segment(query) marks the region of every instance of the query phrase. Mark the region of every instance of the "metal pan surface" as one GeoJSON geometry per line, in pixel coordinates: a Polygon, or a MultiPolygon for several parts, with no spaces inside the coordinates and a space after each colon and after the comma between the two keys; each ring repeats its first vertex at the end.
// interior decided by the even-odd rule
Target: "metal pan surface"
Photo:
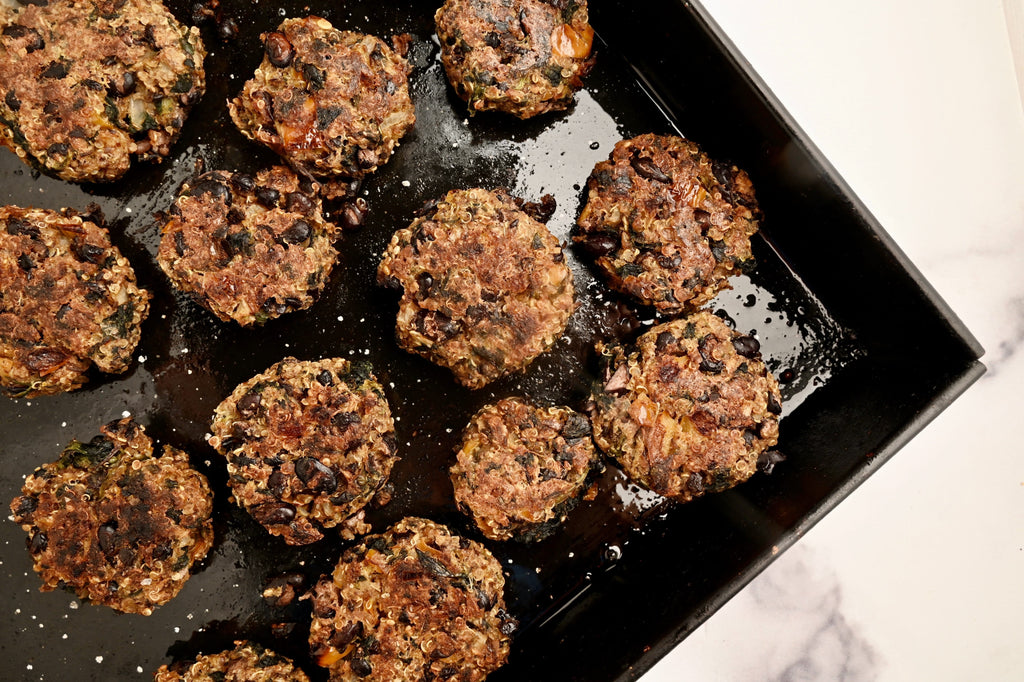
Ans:
{"type": "MultiPolygon", "coordinates": [[[[8,152],[0,153],[0,202],[53,208],[101,205],[116,243],[154,297],[135,363],[123,376],[97,376],[74,394],[0,402],[0,497],[7,505],[36,466],[53,459],[71,439],[89,440],[101,425],[130,412],[157,441],[184,449],[214,486],[216,543],[179,596],[147,618],[78,602],[68,591],[40,593],[21,529],[9,521],[0,527],[0,573],[4,587],[0,672],[2,679],[148,679],[161,664],[218,650],[249,637],[295,659],[315,679],[327,679],[307,654],[308,604],[273,608],[260,597],[265,582],[285,571],[299,571],[311,582],[331,568],[347,544],[333,537],[299,549],[270,536],[228,499],[223,460],[204,442],[214,408],[235,386],[289,354],[304,359],[337,356],[370,360],[395,411],[400,459],[393,472],[394,500],[367,515],[376,530],[406,515],[426,516],[478,538],[454,505],[448,471],[459,432],[478,408],[503,396],[523,395],[543,403],[583,406],[595,374],[595,341],[634,338],[658,318],[611,293],[568,248],[580,305],[561,341],[526,370],[473,392],[456,385],[448,372],[398,349],[394,341],[395,295],[375,285],[376,266],[393,230],[406,226],[423,203],[461,186],[505,187],[530,201],[550,192],[559,204],[549,228],[567,241],[589,172],[620,139],[646,132],[681,134],[750,172],[766,218],[753,246],[759,266],[710,304],[743,330],[756,332],[769,366],[781,379],[785,406],[779,446],[787,460],[737,488],[680,507],[633,486],[614,465],[601,476],[595,498],[582,503],[553,537],[531,546],[486,542],[505,569],[507,606],[520,623],[508,665],[490,677],[495,680],[634,680],[840,500],[981,373],[980,348],[888,238],[697,5],[669,0],[592,2],[591,18],[598,35],[596,65],[570,111],[524,121],[492,113],[470,117],[445,80],[433,31],[434,3],[221,1],[220,11],[240,26],[239,36],[225,43],[211,22],[202,27],[207,50],[207,93],[191,114],[169,158],[160,165],[135,165],[122,181],[106,185],[71,185],[31,171],[8,152]],[[227,324],[172,290],[154,260],[160,233],[153,214],[167,207],[200,158],[208,168],[255,172],[276,159],[237,132],[225,107],[263,57],[259,36],[288,16],[322,15],[336,26],[383,36],[410,32],[416,124],[390,161],[361,187],[370,210],[362,228],[341,235],[341,258],[317,304],[250,330],[227,324]]],[[[189,21],[192,3],[170,2],[178,19],[189,21]]]]}

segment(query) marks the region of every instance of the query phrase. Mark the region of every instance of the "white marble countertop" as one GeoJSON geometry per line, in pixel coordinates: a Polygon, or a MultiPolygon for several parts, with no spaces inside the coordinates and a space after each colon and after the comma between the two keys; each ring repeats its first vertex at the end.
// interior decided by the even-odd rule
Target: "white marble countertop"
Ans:
{"type": "Polygon", "coordinates": [[[1024,115],[1006,19],[1024,8],[1024,0],[873,0],[840,3],[815,0],[703,0],[706,7],[791,114],[986,349],[987,374],[810,532],[642,678],[642,682],[687,680],[744,681],[1020,680],[1024,674],[1024,458],[1019,443],[1018,391],[1024,384],[1024,115]]]}

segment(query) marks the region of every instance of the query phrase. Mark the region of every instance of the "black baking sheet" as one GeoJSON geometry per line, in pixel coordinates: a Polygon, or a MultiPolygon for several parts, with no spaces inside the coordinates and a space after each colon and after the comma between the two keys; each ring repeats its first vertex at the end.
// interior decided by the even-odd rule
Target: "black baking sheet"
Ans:
{"type": "MultiPolygon", "coordinates": [[[[785,409],[779,446],[788,460],[729,492],[677,507],[631,485],[613,465],[601,478],[596,499],[582,503],[559,533],[537,545],[486,543],[505,568],[509,609],[521,621],[509,662],[492,680],[627,680],[636,678],[844,496],[982,372],[980,349],[783,111],[698,5],[668,0],[592,2],[598,62],[572,110],[524,122],[501,114],[470,117],[445,82],[432,33],[433,2],[280,2],[229,0],[220,7],[242,27],[238,39],[224,44],[206,24],[208,89],[166,163],[135,167],[118,184],[77,186],[35,174],[8,152],[0,153],[0,201],[48,208],[102,206],[116,242],[154,297],[135,364],[124,376],[97,376],[76,394],[0,402],[1,500],[10,501],[33,468],[54,458],[71,438],[90,439],[102,424],[130,412],[158,441],[185,448],[216,488],[216,545],[180,595],[149,617],[117,614],[61,591],[40,593],[20,528],[8,520],[0,531],[3,618],[0,624],[0,679],[146,680],[164,662],[219,650],[239,638],[251,638],[295,658],[314,679],[326,679],[306,653],[307,607],[270,608],[259,596],[266,579],[290,569],[314,578],[330,568],[346,544],[333,538],[305,548],[288,548],[228,502],[223,461],[204,443],[212,410],[235,385],[282,358],[357,357],[371,360],[393,406],[402,460],[393,471],[394,500],[368,515],[377,530],[407,514],[427,516],[477,537],[454,507],[447,472],[459,431],[479,406],[509,394],[581,408],[593,377],[595,340],[634,337],[657,318],[612,294],[570,253],[580,306],[561,342],[526,371],[474,392],[458,387],[447,372],[396,348],[393,337],[396,296],[374,285],[378,257],[394,230],[407,224],[419,205],[456,187],[505,186],[530,200],[551,192],[559,202],[551,230],[566,240],[590,169],[622,138],[645,132],[680,133],[750,172],[767,218],[753,246],[760,265],[712,304],[744,331],[755,331],[772,370],[784,378],[785,409]],[[370,209],[365,227],[342,236],[340,262],[316,306],[250,330],[221,322],[169,288],[154,259],[159,237],[153,213],[169,206],[176,189],[201,158],[209,168],[254,171],[276,160],[236,132],[224,107],[262,58],[258,36],[284,18],[310,12],[327,18],[337,27],[382,35],[410,32],[417,125],[389,163],[362,188],[370,209]],[[294,622],[290,635],[270,626],[294,622]]],[[[192,3],[176,2],[171,9],[186,21],[192,3]]]]}

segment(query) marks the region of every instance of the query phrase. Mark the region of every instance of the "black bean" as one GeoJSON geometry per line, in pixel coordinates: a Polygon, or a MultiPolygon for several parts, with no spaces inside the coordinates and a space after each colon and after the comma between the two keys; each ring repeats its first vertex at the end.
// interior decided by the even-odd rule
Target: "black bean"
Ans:
{"type": "Polygon", "coordinates": [[[116,546],[115,537],[117,528],[116,523],[108,523],[102,525],[97,529],[98,543],[99,547],[104,554],[109,554],[116,550],[116,546]]]}
{"type": "Polygon", "coordinates": [[[353,621],[337,629],[330,639],[331,645],[341,650],[354,640],[363,637],[364,631],[364,627],[362,621],[353,621]]]}
{"type": "Polygon", "coordinates": [[[17,262],[20,269],[26,272],[29,272],[36,267],[36,265],[28,254],[20,254],[17,258],[17,262]]]}
{"type": "Polygon", "coordinates": [[[64,61],[56,60],[49,63],[45,69],[40,74],[41,78],[63,79],[69,74],[69,63],[64,61]]]}
{"type": "Polygon", "coordinates": [[[275,496],[282,497],[288,488],[288,480],[284,473],[279,470],[276,470],[269,475],[267,483],[269,489],[275,496]]]}
{"type": "Polygon", "coordinates": [[[334,379],[333,375],[330,371],[325,369],[316,376],[316,380],[323,386],[332,386],[334,383],[334,379]]]}
{"type": "Polygon", "coordinates": [[[277,206],[280,198],[280,193],[278,190],[268,187],[259,187],[256,191],[256,197],[259,203],[269,208],[273,208],[277,206]]]}
{"type": "Polygon", "coordinates": [[[31,53],[45,46],[42,38],[38,31],[18,24],[12,24],[3,29],[2,34],[7,37],[18,38],[29,36],[29,39],[26,44],[26,52],[31,53]]]}
{"type": "Polygon", "coordinates": [[[333,471],[328,467],[313,457],[302,457],[295,462],[295,471],[298,476],[309,489],[333,494],[337,487],[337,478],[333,471]]]}
{"type": "Polygon", "coordinates": [[[48,538],[45,532],[40,531],[32,535],[27,543],[30,553],[37,554],[45,551],[48,545],[48,538]]]}
{"type": "Polygon", "coordinates": [[[81,260],[89,262],[93,264],[99,264],[105,259],[106,249],[102,247],[83,242],[84,243],[73,245],[74,254],[81,260]]]}
{"type": "Polygon", "coordinates": [[[704,492],[704,483],[701,475],[697,473],[691,473],[687,480],[687,488],[693,495],[698,495],[704,492]]]}
{"type": "MultiPolygon", "coordinates": [[[[437,324],[437,330],[440,334],[439,340],[445,341],[457,335],[461,330],[461,326],[456,322],[450,318],[438,312],[434,317],[437,324]]],[[[483,357],[485,354],[490,355],[490,359],[499,364],[504,361],[504,357],[500,352],[487,349],[488,353],[482,348],[474,348],[474,352],[483,357]]]]}
{"type": "Polygon", "coordinates": [[[169,558],[173,555],[174,551],[172,543],[168,540],[157,545],[152,552],[152,557],[159,561],[163,561],[169,558]]]}
{"type": "Polygon", "coordinates": [[[281,240],[288,244],[297,245],[307,241],[310,237],[312,231],[309,223],[303,220],[296,220],[282,235],[281,240]]]}
{"type": "Polygon", "coordinates": [[[346,205],[342,212],[342,226],[347,229],[354,229],[360,227],[363,223],[365,219],[365,209],[360,209],[359,205],[351,203],[346,205]]]}
{"type": "Polygon", "coordinates": [[[542,467],[539,470],[541,481],[547,481],[558,477],[558,473],[548,468],[542,467]]]}
{"type": "Polygon", "coordinates": [[[419,296],[422,300],[430,297],[432,288],[434,284],[434,278],[427,272],[422,272],[415,278],[419,289],[419,296]]]}
{"type": "Polygon", "coordinates": [[[295,519],[296,513],[295,507],[287,503],[281,502],[279,503],[270,503],[261,505],[253,510],[253,515],[256,520],[264,525],[286,525],[291,523],[295,519]]]}
{"type": "Polygon", "coordinates": [[[5,95],[4,101],[7,107],[12,111],[19,111],[21,107],[21,101],[17,96],[15,91],[13,89],[8,91],[5,95]]]}
{"type": "Polygon", "coordinates": [[[758,468],[766,474],[771,474],[775,465],[785,460],[786,458],[783,454],[776,450],[766,450],[761,453],[758,458],[757,463],[758,468]]]}
{"type": "Polygon", "coordinates": [[[767,408],[768,412],[777,415],[782,413],[782,404],[776,396],[774,392],[769,392],[767,398],[767,408]]]}
{"type": "Polygon", "coordinates": [[[227,213],[226,218],[229,224],[234,225],[238,225],[243,223],[245,218],[245,212],[236,207],[232,207],[227,213]]]}
{"type": "Polygon", "coordinates": [[[68,144],[58,142],[50,145],[47,149],[46,153],[50,156],[63,156],[67,154],[69,150],[68,144]]]}
{"type": "Polygon", "coordinates": [[[490,611],[496,603],[494,598],[478,588],[474,588],[474,590],[478,605],[485,611],[490,611]]]}
{"type": "Polygon", "coordinates": [[[712,172],[715,178],[723,185],[730,185],[733,178],[733,167],[728,164],[716,161],[712,162],[712,172]]]}
{"type": "Polygon", "coordinates": [[[147,24],[144,29],[143,34],[143,40],[155,50],[159,49],[155,33],[155,29],[153,25],[147,24]]]}
{"type": "Polygon", "coordinates": [[[678,254],[673,254],[672,256],[662,255],[657,256],[657,263],[663,268],[670,270],[674,270],[678,269],[682,262],[682,257],[678,254]]]}
{"type": "Polygon", "coordinates": [[[727,256],[727,246],[725,242],[721,240],[709,239],[708,242],[712,255],[716,262],[722,262],[726,260],[727,256]]]}
{"type": "Polygon", "coordinates": [[[120,97],[124,97],[134,92],[137,85],[137,80],[135,75],[132,71],[127,71],[119,78],[115,78],[110,87],[111,94],[120,97]]]}
{"type": "Polygon", "coordinates": [[[314,205],[314,201],[306,194],[299,192],[290,192],[285,197],[286,201],[285,204],[286,208],[289,212],[300,213],[304,215],[308,215],[313,211],[314,205]]]}
{"type": "Polygon", "coordinates": [[[657,351],[662,352],[676,343],[676,339],[672,333],[667,331],[663,331],[658,334],[655,345],[657,351]]]}
{"type": "MultiPolygon", "coordinates": [[[[428,223],[423,223],[414,231],[410,239],[410,244],[412,247],[415,254],[419,255],[421,251],[420,252],[421,245],[427,242],[432,242],[436,239],[434,235],[429,233],[424,228],[428,223]]],[[[429,223],[435,227],[437,226],[432,223],[429,223]]]]}
{"type": "Polygon", "coordinates": [[[237,404],[237,410],[239,414],[246,418],[250,418],[256,414],[261,406],[261,393],[256,391],[251,390],[244,394],[237,404]]]}
{"type": "Polygon", "coordinates": [[[671,183],[671,177],[666,174],[650,159],[634,156],[631,160],[631,165],[638,175],[649,180],[665,183],[671,183]]]}
{"type": "Polygon", "coordinates": [[[13,24],[3,28],[2,33],[3,36],[17,39],[23,37],[28,33],[29,29],[23,25],[17,24],[13,24]]]}
{"type": "Polygon", "coordinates": [[[732,343],[737,353],[743,357],[754,358],[758,353],[760,349],[760,344],[753,336],[739,336],[732,339],[732,343]]]}
{"type": "Polygon", "coordinates": [[[360,422],[361,420],[358,414],[354,412],[339,412],[332,417],[331,422],[334,426],[344,430],[353,424],[360,422]]]}
{"type": "Polygon", "coordinates": [[[720,374],[725,367],[724,362],[716,360],[707,351],[706,346],[709,336],[704,336],[699,340],[697,345],[701,360],[699,365],[699,369],[704,372],[714,374],[720,374]]]}
{"type": "Polygon", "coordinates": [[[589,256],[596,259],[613,253],[619,246],[619,240],[611,235],[603,234],[588,235],[579,245],[582,251],[589,256]]]}
{"type": "Polygon", "coordinates": [[[34,497],[24,496],[18,498],[14,506],[13,513],[16,522],[21,522],[37,508],[38,504],[38,499],[34,497]]]}
{"type": "Polygon", "coordinates": [[[501,632],[506,635],[511,635],[516,632],[519,626],[519,622],[503,609],[500,609],[497,615],[502,621],[500,628],[501,632]]]}
{"type": "Polygon", "coordinates": [[[360,658],[355,658],[350,663],[350,668],[353,673],[360,677],[364,677],[369,676],[372,672],[372,666],[366,659],[360,658]]]}
{"type": "Polygon", "coordinates": [[[60,105],[55,102],[48,102],[43,109],[44,114],[46,114],[50,116],[54,116],[60,112],[60,105]]]}
{"type": "Polygon", "coordinates": [[[308,83],[311,90],[321,90],[325,85],[326,79],[326,75],[325,71],[309,63],[305,63],[302,68],[302,72],[308,83]]]}
{"type": "Polygon", "coordinates": [[[280,315],[286,313],[289,307],[272,296],[261,305],[261,310],[264,314],[271,315],[280,315]]]}
{"type": "Polygon", "coordinates": [[[561,430],[561,434],[565,439],[569,440],[581,438],[591,433],[591,422],[584,416],[577,413],[572,413],[567,419],[561,430]]]}
{"type": "Polygon", "coordinates": [[[189,194],[196,197],[206,194],[210,195],[214,200],[221,200],[226,206],[231,206],[232,202],[232,194],[230,188],[222,182],[217,179],[211,178],[207,178],[190,187],[189,194]]]}
{"type": "Polygon", "coordinates": [[[253,241],[250,234],[245,231],[241,231],[230,234],[221,242],[229,260],[238,255],[250,255],[253,241]]]}
{"type": "Polygon", "coordinates": [[[556,201],[552,195],[547,194],[540,198],[540,202],[524,202],[522,205],[522,210],[533,219],[545,224],[549,222],[557,207],[556,201]]]}
{"type": "Polygon", "coordinates": [[[238,192],[244,194],[248,194],[254,191],[256,187],[256,182],[252,175],[244,173],[236,173],[231,176],[230,183],[232,187],[238,192]]]}
{"type": "Polygon", "coordinates": [[[271,64],[279,68],[286,68],[292,63],[294,56],[294,50],[292,45],[286,36],[279,32],[273,32],[266,34],[264,42],[266,55],[271,64]]]}

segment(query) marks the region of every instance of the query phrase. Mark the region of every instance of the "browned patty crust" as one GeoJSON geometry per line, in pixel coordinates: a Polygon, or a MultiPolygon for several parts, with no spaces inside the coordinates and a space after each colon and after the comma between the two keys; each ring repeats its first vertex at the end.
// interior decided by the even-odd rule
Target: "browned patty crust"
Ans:
{"type": "Polygon", "coordinates": [[[87,381],[86,372],[93,365],[105,373],[120,373],[127,369],[140,338],[140,325],[149,312],[149,293],[137,286],[134,270],[111,241],[99,212],[83,216],[67,209],[61,212],[6,206],[0,208],[0,384],[7,395],[28,397],[74,390],[87,381]]]}
{"type": "Polygon", "coordinates": [[[584,493],[592,474],[600,470],[600,462],[590,436],[591,428],[587,418],[566,407],[536,407],[519,398],[508,398],[486,406],[476,413],[464,431],[456,463],[451,469],[455,498],[460,509],[474,518],[477,526],[486,537],[495,540],[515,539],[524,542],[538,541],[551,535],[584,493]]]}
{"type": "Polygon", "coordinates": [[[112,181],[124,175],[134,156],[147,160],[162,160],[179,133],[189,109],[205,92],[204,49],[198,29],[181,25],[159,0],[77,0],[27,3],[16,9],[0,4],[0,90],[0,141],[25,161],[63,179],[78,182],[112,181]]]}
{"type": "Polygon", "coordinates": [[[236,501],[271,533],[296,546],[321,540],[324,530],[345,523],[350,533],[369,530],[362,521],[363,508],[386,482],[397,456],[393,422],[388,402],[367,363],[352,363],[343,359],[308,361],[286,358],[241,385],[215,409],[210,444],[228,459],[229,482],[236,501]]]}
{"type": "Polygon", "coordinates": [[[323,218],[316,184],[300,178],[285,166],[275,166],[256,175],[211,171],[185,183],[167,217],[158,253],[159,264],[177,288],[193,295],[197,301],[223,321],[233,320],[244,326],[266,322],[287,312],[309,308],[325,284],[338,255],[333,244],[340,230],[323,218]]]}
{"type": "Polygon", "coordinates": [[[523,368],[560,338],[575,307],[572,277],[559,242],[544,225],[522,210],[522,203],[503,190],[454,190],[394,235],[378,269],[378,282],[402,290],[395,334],[400,346],[450,369],[462,385],[476,389],[510,372],[523,368]]]}
{"type": "Polygon", "coordinates": [[[57,461],[43,465],[27,478],[21,495],[10,504],[14,519],[29,535],[28,546],[45,591],[67,586],[80,597],[128,613],[152,614],[153,608],[167,602],[179,592],[189,576],[190,567],[206,555],[212,544],[212,494],[204,476],[189,467],[188,454],[166,445],[161,457],[153,457],[153,444],[140,425],[128,418],[101,427],[101,434],[87,443],[72,441],[57,461]]]}
{"type": "Polygon", "coordinates": [[[392,682],[420,682],[424,680],[478,682],[506,662],[509,650],[509,635],[516,625],[504,610],[504,579],[499,564],[483,545],[452,534],[445,526],[420,518],[405,518],[382,534],[369,536],[342,555],[332,575],[323,576],[312,591],[313,617],[310,633],[311,652],[323,667],[329,667],[331,682],[352,682],[362,679],[392,682]]]}
{"type": "Polygon", "coordinates": [[[395,50],[374,36],[334,29],[326,19],[312,16],[284,20],[276,31],[263,35],[265,57],[252,78],[246,82],[241,93],[228,104],[232,119],[244,135],[273,149],[298,171],[321,177],[362,177],[383,165],[416,119],[408,90],[409,66],[403,56],[407,41],[395,38],[395,50]]]}
{"type": "Polygon", "coordinates": [[[593,63],[591,52],[594,33],[588,22],[587,0],[447,0],[435,15],[436,29],[441,45],[441,59],[448,77],[458,95],[467,102],[471,113],[487,110],[503,111],[524,119],[550,111],[567,109],[593,63]]]}
{"type": "Polygon", "coordinates": [[[633,480],[662,495],[684,502],[707,493],[728,489],[753,475],[760,454],[777,442],[781,399],[776,381],[761,360],[758,341],[733,331],[723,320],[704,310],[688,317],[657,325],[641,336],[632,350],[619,346],[597,346],[608,366],[604,383],[594,389],[591,416],[596,444],[607,454],[616,460],[633,480]]]}
{"type": "Polygon", "coordinates": [[[218,653],[199,656],[195,661],[161,666],[154,675],[154,682],[309,682],[307,675],[288,658],[277,654],[255,642],[236,642],[235,648],[218,653]]]}
{"type": "Polygon", "coordinates": [[[748,175],[734,166],[711,160],[693,143],[677,137],[647,134],[617,143],[609,159],[596,165],[588,181],[587,202],[577,222],[578,230],[572,239],[594,258],[611,286],[665,312],[677,312],[704,304],[729,285],[727,279],[752,258],[749,238],[757,231],[760,214],[748,175]]]}

